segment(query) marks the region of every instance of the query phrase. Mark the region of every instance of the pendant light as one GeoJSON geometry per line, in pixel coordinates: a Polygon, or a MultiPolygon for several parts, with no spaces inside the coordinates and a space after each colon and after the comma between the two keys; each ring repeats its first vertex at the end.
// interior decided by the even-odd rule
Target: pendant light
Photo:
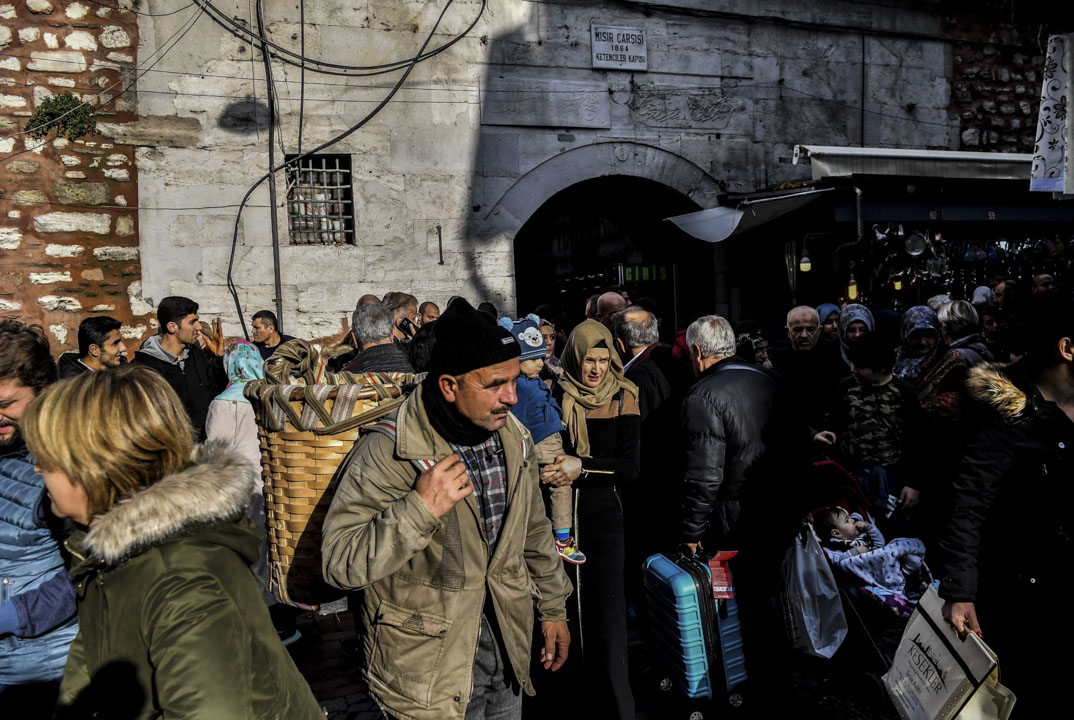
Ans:
{"type": "Polygon", "coordinates": [[[853,273],[853,263],[851,263],[846,295],[848,300],[855,301],[859,298],[858,286],[853,273]]]}

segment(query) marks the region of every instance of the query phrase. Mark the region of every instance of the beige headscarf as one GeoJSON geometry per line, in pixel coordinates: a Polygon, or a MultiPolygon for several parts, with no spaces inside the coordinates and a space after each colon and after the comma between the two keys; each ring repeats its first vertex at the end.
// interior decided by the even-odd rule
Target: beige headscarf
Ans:
{"type": "Polygon", "coordinates": [[[624,377],[622,363],[615,349],[611,334],[604,325],[594,320],[586,320],[575,328],[568,340],[560,361],[564,371],[559,383],[564,392],[562,404],[564,422],[579,457],[591,457],[586,421],[586,410],[601,407],[608,403],[623,389],[638,397],[638,387],[624,377]],[[609,369],[596,388],[589,387],[582,382],[582,365],[587,352],[602,342],[610,354],[609,369]]]}

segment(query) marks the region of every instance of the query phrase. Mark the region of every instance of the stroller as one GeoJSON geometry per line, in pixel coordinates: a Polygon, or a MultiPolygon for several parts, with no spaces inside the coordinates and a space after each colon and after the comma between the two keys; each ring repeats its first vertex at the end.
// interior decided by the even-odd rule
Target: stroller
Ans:
{"type": "MultiPolygon", "coordinates": [[[[859,556],[840,562],[830,562],[837,582],[848,626],[847,638],[835,657],[873,658],[877,673],[885,672],[891,663],[903,630],[922,592],[933,579],[923,561],[906,582],[905,592],[900,593],[883,586],[860,567],[865,558],[859,556]]],[[[804,521],[811,523],[815,514],[829,507],[841,507],[851,514],[860,514],[867,522],[874,523],[873,508],[854,475],[833,460],[814,463],[814,471],[808,498],[802,498],[805,505],[804,521]]],[[[919,548],[921,541],[900,539],[892,542],[885,549],[919,548]]]]}

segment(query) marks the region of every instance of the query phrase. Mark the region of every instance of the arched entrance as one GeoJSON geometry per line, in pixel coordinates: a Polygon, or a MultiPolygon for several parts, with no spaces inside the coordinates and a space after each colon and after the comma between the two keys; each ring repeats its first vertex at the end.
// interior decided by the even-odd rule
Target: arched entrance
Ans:
{"type": "Polygon", "coordinates": [[[651,297],[662,306],[664,335],[669,338],[675,329],[715,307],[716,297],[712,290],[715,271],[714,246],[692,238],[664,218],[701,209],[698,203],[664,184],[636,175],[607,175],[577,182],[557,192],[536,209],[514,236],[514,252],[517,304],[520,313],[531,312],[543,304],[551,304],[568,327],[581,320],[586,299],[593,294],[621,285],[632,299],[651,297]]]}

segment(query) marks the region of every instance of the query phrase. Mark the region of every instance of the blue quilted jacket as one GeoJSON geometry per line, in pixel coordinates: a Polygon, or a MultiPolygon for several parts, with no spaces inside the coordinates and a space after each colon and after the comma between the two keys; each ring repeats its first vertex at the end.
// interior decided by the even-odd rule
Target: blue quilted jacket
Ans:
{"type": "Polygon", "coordinates": [[[77,632],[73,593],[53,593],[42,587],[59,574],[65,573],[57,542],[47,527],[36,520],[38,505],[45,496],[43,478],[36,473],[24,445],[0,449],[0,606],[19,607],[20,627],[33,628],[34,637],[19,637],[13,634],[0,635],[0,686],[14,685],[59,679],[62,675],[69,647],[77,632]],[[52,619],[43,624],[42,617],[52,619]]]}

